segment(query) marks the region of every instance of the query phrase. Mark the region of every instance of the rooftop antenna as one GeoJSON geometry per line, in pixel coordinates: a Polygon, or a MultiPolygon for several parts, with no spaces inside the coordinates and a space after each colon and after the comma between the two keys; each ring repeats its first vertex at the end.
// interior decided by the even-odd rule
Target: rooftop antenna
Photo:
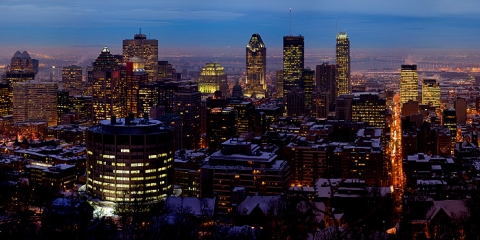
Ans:
{"type": "Polygon", "coordinates": [[[292,13],[292,8],[288,9],[290,10],[290,36],[292,36],[292,18],[291,11],[292,13]]]}
{"type": "Polygon", "coordinates": [[[139,34],[141,34],[141,28],[139,28],[139,34]]]}

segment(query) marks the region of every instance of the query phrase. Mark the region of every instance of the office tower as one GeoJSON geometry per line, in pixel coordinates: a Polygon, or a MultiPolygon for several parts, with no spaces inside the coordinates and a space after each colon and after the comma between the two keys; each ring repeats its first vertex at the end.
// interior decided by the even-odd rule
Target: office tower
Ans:
{"type": "MultiPolygon", "coordinates": [[[[147,82],[149,83],[141,84],[139,85],[138,94],[138,113],[141,114],[145,113],[149,113],[152,119],[157,119],[154,114],[153,116],[152,113],[152,108],[162,107],[163,111],[161,115],[165,113],[165,106],[160,106],[159,103],[159,96],[160,88],[161,84],[158,82],[147,82]]],[[[169,112],[172,113],[173,111],[169,112]]]]}
{"type": "Polygon", "coordinates": [[[71,102],[73,106],[73,109],[80,114],[81,114],[82,118],[90,121],[92,118],[92,104],[93,104],[92,100],[92,96],[75,96],[71,97],[71,102]]]}
{"type": "Polygon", "coordinates": [[[302,76],[304,68],[304,36],[284,36],[283,39],[283,96],[286,96],[288,92],[292,89],[296,87],[303,89],[303,81],[302,76]]]}
{"type": "Polygon", "coordinates": [[[327,93],[326,92],[322,92],[318,90],[315,90],[312,95],[312,106],[311,113],[313,117],[320,118],[327,118],[327,117],[329,113],[329,105],[330,105],[328,97],[329,97],[327,93]]]}
{"type": "Polygon", "coordinates": [[[350,66],[350,44],[348,36],[345,32],[341,32],[337,34],[336,41],[336,68],[337,72],[336,77],[336,85],[337,83],[336,92],[337,97],[343,94],[351,94],[350,66]]]}
{"type": "MultiPolygon", "coordinates": [[[[180,115],[171,113],[166,113],[168,114],[163,114],[157,118],[166,125],[169,125],[172,130],[173,134],[171,141],[172,141],[173,148],[174,152],[182,149],[182,135],[183,137],[182,130],[182,119],[180,115]]],[[[152,113],[151,116],[153,116],[152,113]]]]}
{"type": "Polygon", "coordinates": [[[221,143],[225,142],[228,139],[235,137],[237,134],[237,124],[238,116],[236,110],[232,108],[214,108],[207,111],[206,118],[206,139],[208,146],[208,151],[211,153],[220,150],[221,143]]]}
{"type": "Polygon", "coordinates": [[[351,121],[352,117],[352,113],[351,111],[352,105],[352,101],[355,95],[351,94],[343,94],[336,98],[335,111],[335,115],[338,120],[340,120],[351,121]]]}
{"type": "Polygon", "coordinates": [[[226,107],[228,108],[232,108],[236,110],[238,115],[237,128],[237,132],[239,136],[240,136],[245,133],[251,133],[255,131],[255,107],[254,107],[252,102],[242,101],[244,100],[238,99],[229,99],[227,104],[226,107]]]}
{"type": "Polygon", "coordinates": [[[60,124],[62,115],[69,113],[73,108],[73,103],[72,103],[69,95],[69,91],[64,90],[60,90],[58,91],[57,92],[57,108],[58,124],[59,122],[60,124]]]}
{"type": "Polygon", "coordinates": [[[463,98],[457,98],[454,103],[454,106],[456,114],[456,122],[459,124],[464,124],[466,123],[467,115],[467,103],[465,99],[463,98]]]}
{"type": "Polygon", "coordinates": [[[283,70],[277,70],[276,73],[276,90],[275,88],[276,93],[276,97],[278,98],[283,97],[283,70]]]}
{"type": "Polygon", "coordinates": [[[443,121],[443,126],[445,126],[450,132],[451,138],[451,142],[452,146],[454,146],[456,142],[457,125],[456,112],[456,111],[457,110],[449,108],[451,109],[444,109],[443,114],[442,123],[443,121]]]}
{"type": "Polygon", "coordinates": [[[215,93],[215,91],[221,91],[223,96],[229,96],[229,87],[227,81],[227,76],[225,73],[225,68],[218,63],[206,63],[206,66],[201,68],[200,76],[198,80],[198,87],[200,92],[204,95],[211,95],[215,93]]]}
{"type": "Polygon", "coordinates": [[[92,122],[97,123],[101,120],[109,118],[112,116],[121,117],[125,116],[124,106],[122,102],[122,95],[123,91],[121,83],[121,75],[116,58],[112,55],[107,47],[105,46],[93,64],[92,79],[93,86],[92,99],[92,122]]]}
{"type": "Polygon", "coordinates": [[[313,101],[312,97],[314,89],[314,79],[315,71],[312,70],[308,68],[303,70],[303,72],[302,76],[304,84],[305,102],[305,114],[309,115],[312,110],[312,105],[313,101]]]}
{"type": "Polygon", "coordinates": [[[73,65],[69,65],[71,66],[66,66],[62,68],[62,78],[63,90],[67,90],[71,96],[77,95],[81,95],[82,85],[82,68],[79,66],[73,65]]]}
{"type": "Polygon", "coordinates": [[[11,93],[11,89],[9,84],[0,83],[0,116],[3,116],[12,114],[12,102],[10,97],[11,93]]]}
{"type": "Polygon", "coordinates": [[[251,97],[262,98],[266,96],[267,87],[266,82],[266,48],[259,34],[253,34],[246,48],[246,85],[245,94],[247,97],[251,97]]]}
{"type": "Polygon", "coordinates": [[[195,83],[188,82],[190,83],[182,83],[178,85],[178,89],[175,93],[174,102],[175,110],[174,108],[175,113],[181,116],[183,124],[182,129],[183,136],[182,141],[182,148],[187,149],[195,149],[199,148],[200,144],[201,126],[200,109],[201,105],[201,94],[198,90],[198,85],[195,83]]]}
{"type": "Polygon", "coordinates": [[[158,75],[157,79],[173,78],[173,74],[175,69],[173,69],[172,64],[167,61],[158,61],[158,75]]]}
{"type": "Polygon", "coordinates": [[[299,116],[303,116],[305,115],[306,107],[306,99],[304,90],[300,88],[293,88],[287,93],[286,97],[287,115],[295,117],[299,116]]]}
{"type": "Polygon", "coordinates": [[[57,125],[58,118],[57,117],[57,92],[58,88],[56,83],[48,82],[41,82],[34,81],[30,82],[20,82],[13,85],[13,116],[14,122],[25,122],[42,121],[47,122],[47,126],[52,126],[57,125]]]}
{"type": "Polygon", "coordinates": [[[316,73],[315,71],[316,76],[315,80],[316,84],[316,91],[321,93],[321,95],[326,95],[329,105],[327,111],[334,111],[335,105],[335,98],[337,97],[336,92],[336,66],[333,64],[324,63],[316,66],[316,73]]]}
{"type": "Polygon", "coordinates": [[[384,131],[386,124],[386,101],[384,98],[380,98],[378,94],[361,94],[356,96],[352,99],[351,108],[352,108],[351,112],[352,118],[350,119],[354,122],[366,122],[370,126],[384,131]]]}
{"type": "Polygon", "coordinates": [[[140,106],[140,87],[145,85],[149,82],[148,79],[148,74],[144,68],[145,64],[142,59],[137,57],[133,57],[126,63],[125,76],[125,97],[126,111],[123,115],[125,116],[129,113],[134,113],[134,116],[139,117],[143,116],[143,113],[149,113],[150,108],[146,109],[140,106]]]}
{"type": "Polygon", "coordinates": [[[127,202],[139,204],[158,201],[166,198],[168,191],[173,189],[173,167],[172,130],[158,120],[136,119],[130,116],[124,119],[116,119],[113,115],[110,120],[101,120],[98,124],[88,128],[86,143],[87,154],[86,165],[86,189],[88,194],[95,199],[117,203],[122,202],[127,202]]]}
{"type": "Polygon", "coordinates": [[[272,103],[267,103],[269,104],[264,104],[255,107],[255,136],[260,136],[263,134],[267,133],[268,129],[269,129],[270,125],[276,122],[278,118],[283,116],[283,107],[281,107],[277,105],[272,103]]]}
{"type": "Polygon", "coordinates": [[[423,80],[422,89],[422,104],[426,105],[430,104],[436,108],[436,110],[440,110],[440,102],[441,94],[440,87],[438,83],[435,79],[425,79],[423,80]]]}
{"type": "Polygon", "coordinates": [[[220,211],[228,212],[231,211],[233,202],[232,195],[235,191],[235,187],[241,187],[249,193],[256,193],[269,196],[281,194],[288,189],[290,176],[290,165],[284,160],[277,160],[277,148],[270,149],[263,149],[260,145],[234,138],[226,141],[221,144],[221,150],[214,153],[209,157],[209,162],[201,167],[201,193],[202,197],[213,197],[214,193],[218,194],[218,207],[220,211]]]}
{"type": "Polygon", "coordinates": [[[400,103],[403,104],[407,102],[408,102],[408,100],[418,101],[418,80],[417,65],[402,65],[401,68],[400,92],[400,103]]]}
{"type": "Polygon", "coordinates": [[[148,80],[151,82],[157,80],[158,74],[158,40],[154,39],[147,39],[146,35],[140,33],[134,35],[134,39],[127,39],[123,40],[123,62],[127,62],[131,60],[135,56],[140,58],[144,61],[145,65],[145,70],[148,75],[148,80]]]}
{"type": "Polygon", "coordinates": [[[33,64],[33,60],[27,52],[20,53],[20,51],[17,51],[12,58],[10,64],[7,68],[5,74],[6,79],[6,83],[9,84],[20,82],[24,82],[34,80],[36,74],[34,68],[33,64]]]}

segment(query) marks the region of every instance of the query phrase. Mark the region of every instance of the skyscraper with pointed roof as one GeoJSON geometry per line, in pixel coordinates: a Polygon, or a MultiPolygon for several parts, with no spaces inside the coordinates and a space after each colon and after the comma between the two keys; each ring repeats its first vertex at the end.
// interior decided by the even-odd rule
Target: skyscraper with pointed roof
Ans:
{"type": "Polygon", "coordinates": [[[336,41],[336,69],[337,67],[336,82],[337,85],[336,90],[336,95],[337,97],[343,94],[351,94],[350,67],[350,42],[348,37],[345,32],[341,32],[337,34],[336,41]]]}
{"type": "Polygon", "coordinates": [[[266,96],[267,87],[266,84],[266,48],[259,34],[253,34],[246,48],[246,86],[245,93],[248,97],[252,97],[261,98],[266,96]]]}
{"type": "Polygon", "coordinates": [[[117,59],[112,55],[107,47],[105,46],[93,64],[92,81],[93,85],[92,100],[92,122],[97,123],[101,120],[108,119],[112,116],[121,117],[125,117],[125,112],[123,109],[124,105],[122,103],[122,95],[123,91],[121,83],[121,75],[117,59]]]}

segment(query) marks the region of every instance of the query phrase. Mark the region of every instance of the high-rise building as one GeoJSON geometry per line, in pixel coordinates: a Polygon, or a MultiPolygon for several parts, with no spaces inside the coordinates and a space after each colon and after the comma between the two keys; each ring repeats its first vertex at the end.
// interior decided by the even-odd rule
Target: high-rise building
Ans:
{"type": "Polygon", "coordinates": [[[352,101],[355,95],[351,94],[343,94],[336,98],[335,109],[335,115],[338,120],[342,120],[351,121],[352,119],[352,111],[351,113],[352,107],[352,101]]]}
{"type": "Polygon", "coordinates": [[[225,142],[228,139],[235,137],[237,133],[237,122],[238,118],[237,111],[232,108],[213,108],[208,111],[206,115],[206,140],[208,145],[208,149],[210,153],[220,150],[221,143],[225,142]]]}
{"type": "Polygon", "coordinates": [[[13,84],[13,114],[14,122],[21,122],[42,121],[47,122],[48,126],[52,126],[57,125],[58,118],[57,117],[57,92],[58,88],[56,83],[50,82],[44,82],[33,81],[29,82],[21,82],[13,84]]]}
{"type": "Polygon", "coordinates": [[[57,93],[57,110],[58,124],[59,122],[60,124],[62,115],[69,113],[73,108],[73,104],[71,100],[69,95],[69,91],[63,90],[59,90],[57,93]]]}
{"type": "Polygon", "coordinates": [[[306,111],[306,102],[305,91],[300,88],[297,87],[292,89],[287,93],[286,97],[287,115],[295,117],[300,116],[304,116],[306,111]]]}
{"type": "Polygon", "coordinates": [[[246,48],[246,86],[245,93],[248,97],[252,97],[261,98],[266,96],[267,87],[266,84],[266,48],[259,34],[253,34],[246,48]]]}
{"type": "Polygon", "coordinates": [[[401,68],[400,91],[400,103],[403,104],[407,102],[408,102],[408,100],[418,101],[418,78],[417,65],[402,65],[401,68]]]}
{"type": "Polygon", "coordinates": [[[380,98],[378,94],[362,94],[355,96],[352,100],[352,108],[351,112],[352,118],[351,120],[355,122],[365,122],[369,124],[369,126],[374,127],[383,131],[384,131],[386,123],[386,101],[384,98],[380,98]]]}
{"type": "Polygon", "coordinates": [[[74,96],[70,98],[73,106],[73,109],[80,114],[83,118],[84,119],[91,120],[92,118],[92,104],[93,104],[92,100],[92,96],[74,96]]]}
{"type": "Polygon", "coordinates": [[[467,115],[467,103],[465,99],[460,97],[455,100],[454,105],[455,110],[456,114],[456,120],[458,124],[464,124],[466,123],[467,115]]]}
{"type": "Polygon", "coordinates": [[[178,89],[175,93],[174,102],[174,112],[181,116],[183,124],[182,129],[183,138],[182,141],[182,148],[187,149],[196,149],[200,147],[201,124],[200,110],[201,104],[201,94],[198,90],[198,84],[189,82],[187,83],[181,83],[178,85],[178,89]]]}
{"type": "Polygon", "coordinates": [[[0,116],[3,116],[12,114],[12,102],[10,97],[11,93],[11,89],[9,84],[0,83],[0,116]]]}
{"type": "Polygon", "coordinates": [[[110,120],[103,120],[87,130],[86,149],[87,147],[86,174],[87,179],[86,186],[87,192],[92,198],[115,203],[122,202],[127,202],[139,204],[158,201],[166,198],[167,192],[173,189],[173,163],[172,130],[160,121],[148,119],[136,119],[130,116],[124,119],[116,119],[113,115],[110,120]]]}
{"type": "Polygon", "coordinates": [[[172,66],[172,64],[167,61],[158,61],[158,75],[157,79],[173,78],[173,74],[174,70],[172,66]]]}
{"type": "Polygon", "coordinates": [[[336,41],[336,70],[337,68],[336,81],[337,86],[336,89],[336,95],[337,97],[343,94],[351,94],[350,69],[350,44],[348,36],[345,32],[341,32],[337,34],[336,41]]]}
{"type": "Polygon", "coordinates": [[[321,93],[321,95],[325,95],[327,97],[329,105],[327,111],[334,111],[336,94],[336,66],[333,64],[324,63],[316,66],[316,76],[315,80],[316,84],[316,91],[321,93]]]}
{"type": "Polygon", "coordinates": [[[436,108],[438,110],[440,110],[440,103],[441,95],[440,86],[436,80],[434,79],[425,79],[423,80],[422,89],[422,104],[427,105],[425,104],[430,104],[436,108]]]}
{"type": "Polygon", "coordinates": [[[309,115],[311,113],[312,109],[312,105],[313,101],[312,97],[314,89],[314,81],[315,71],[308,68],[303,70],[303,74],[302,76],[304,85],[305,101],[305,114],[309,115]]]}
{"type": "Polygon", "coordinates": [[[27,51],[20,53],[20,51],[17,51],[12,58],[11,62],[6,71],[6,80],[8,84],[19,82],[23,82],[27,81],[34,80],[35,76],[35,73],[33,65],[33,60],[30,56],[27,51]]]}
{"type": "Polygon", "coordinates": [[[74,65],[69,65],[71,66],[66,66],[62,68],[62,78],[63,90],[67,90],[71,96],[77,95],[81,95],[82,85],[82,67],[74,65]]]}
{"type": "Polygon", "coordinates": [[[198,88],[202,95],[213,95],[217,91],[221,91],[223,96],[229,96],[229,87],[227,81],[227,76],[224,67],[217,63],[206,63],[206,66],[201,68],[200,76],[198,80],[198,88]]]}
{"type": "Polygon", "coordinates": [[[456,142],[457,124],[456,114],[456,110],[454,109],[448,108],[450,109],[444,109],[442,119],[443,126],[447,128],[450,132],[451,140],[451,145],[454,146],[456,142]]]}
{"type": "Polygon", "coordinates": [[[303,89],[303,81],[302,76],[304,68],[304,36],[284,36],[283,39],[283,96],[286,96],[289,91],[295,87],[299,87],[303,89]]]}
{"type": "Polygon", "coordinates": [[[109,118],[112,116],[121,117],[125,116],[124,106],[122,100],[123,87],[121,81],[121,74],[119,69],[118,62],[107,47],[105,46],[93,64],[92,79],[93,84],[92,101],[92,122],[97,123],[101,120],[109,118]]]}
{"type": "Polygon", "coordinates": [[[237,111],[238,115],[237,128],[237,132],[239,136],[242,134],[247,133],[251,133],[255,131],[255,125],[254,127],[255,119],[255,108],[251,102],[244,101],[240,99],[229,99],[227,105],[225,106],[229,108],[233,108],[237,111]]]}
{"type": "Polygon", "coordinates": [[[283,70],[277,70],[276,73],[276,86],[275,93],[277,98],[282,97],[283,97],[283,70]]]}
{"type": "Polygon", "coordinates": [[[158,40],[154,39],[147,39],[146,35],[140,33],[134,35],[134,39],[127,39],[123,40],[123,61],[126,62],[130,61],[135,56],[140,58],[144,61],[145,65],[145,70],[148,75],[148,80],[151,82],[157,80],[158,74],[158,40]]]}
{"type": "Polygon", "coordinates": [[[137,57],[133,57],[126,63],[125,76],[125,98],[126,110],[127,112],[123,114],[124,116],[130,113],[134,113],[134,116],[139,117],[143,116],[144,113],[149,113],[150,108],[144,110],[143,106],[140,106],[140,90],[141,86],[145,86],[148,82],[148,74],[144,68],[145,64],[142,59],[137,57]]]}

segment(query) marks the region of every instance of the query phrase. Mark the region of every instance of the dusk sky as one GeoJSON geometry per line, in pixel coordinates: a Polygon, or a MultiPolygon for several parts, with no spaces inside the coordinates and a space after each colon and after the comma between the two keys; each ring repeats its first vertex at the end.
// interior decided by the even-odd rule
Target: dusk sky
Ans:
{"type": "Polygon", "coordinates": [[[480,49],[480,0],[466,0],[462,1],[446,0],[427,1],[411,0],[394,1],[376,0],[340,0],[334,1],[318,0],[314,1],[256,0],[229,1],[221,0],[188,0],[166,1],[151,0],[141,1],[112,1],[90,0],[76,1],[54,0],[28,1],[24,0],[1,0],[0,5],[0,32],[0,46],[21,49],[38,46],[81,47],[91,47],[102,46],[121,47],[121,40],[130,38],[142,28],[142,33],[159,40],[160,48],[170,48],[174,49],[191,48],[244,49],[252,33],[260,33],[267,47],[282,49],[282,36],[289,35],[289,8],[292,8],[292,33],[304,35],[306,49],[334,48],[335,42],[336,19],[338,19],[338,31],[346,31],[350,38],[352,48],[363,49],[381,48],[386,49],[422,49],[426,48],[443,49],[480,49]]]}

